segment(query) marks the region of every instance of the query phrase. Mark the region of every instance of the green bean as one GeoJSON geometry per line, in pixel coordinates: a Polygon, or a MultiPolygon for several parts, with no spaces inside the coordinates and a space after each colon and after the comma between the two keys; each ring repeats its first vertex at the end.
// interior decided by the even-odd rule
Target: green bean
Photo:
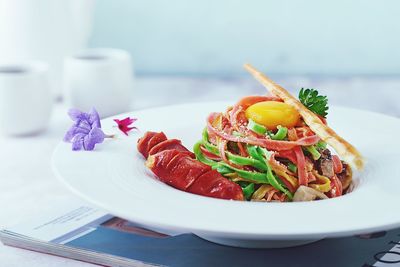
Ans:
{"type": "Polygon", "coordinates": [[[251,157],[258,160],[262,162],[264,162],[264,158],[260,155],[258,151],[258,147],[253,145],[247,145],[247,151],[251,157]]]}
{"type": "Polygon", "coordinates": [[[249,121],[247,127],[247,128],[256,133],[262,135],[264,135],[267,131],[266,127],[253,121],[254,120],[249,119],[249,121]]]}
{"type": "MultiPolygon", "coordinates": [[[[248,165],[248,166],[252,166],[262,171],[265,171],[266,169],[265,165],[260,161],[259,160],[248,157],[244,157],[234,154],[230,152],[226,151],[226,155],[229,161],[230,161],[234,164],[243,166],[248,165]]],[[[203,132],[203,141],[202,143],[207,150],[216,155],[220,156],[220,153],[217,147],[209,142],[208,139],[208,134],[206,128],[203,132]]]]}
{"type": "Polygon", "coordinates": [[[200,147],[202,144],[201,140],[194,145],[193,150],[197,160],[212,167],[219,163],[217,162],[212,160],[205,157],[200,148],[200,147]]]}
{"type": "Polygon", "coordinates": [[[217,146],[214,145],[210,143],[208,139],[208,135],[207,128],[204,128],[202,135],[202,142],[205,148],[210,152],[216,155],[219,155],[219,151],[217,147],[217,146]]]}
{"type": "Polygon", "coordinates": [[[314,160],[318,160],[321,156],[321,155],[317,149],[316,149],[314,145],[310,145],[312,146],[306,146],[304,147],[306,150],[307,151],[311,154],[314,160]]]}
{"type": "Polygon", "coordinates": [[[278,128],[278,130],[275,134],[271,135],[271,139],[276,140],[282,140],[286,137],[288,130],[286,127],[283,127],[279,125],[277,128],[278,128]]]}
{"type": "Polygon", "coordinates": [[[237,165],[246,166],[252,166],[262,171],[266,171],[267,169],[265,165],[260,161],[259,160],[248,157],[236,156],[238,155],[233,154],[228,152],[227,155],[228,160],[237,165]]]}
{"type": "MultiPolygon", "coordinates": [[[[251,145],[247,145],[247,150],[250,156],[251,157],[242,157],[229,152],[225,152],[228,160],[235,164],[239,165],[252,166],[264,172],[263,173],[259,172],[242,170],[231,166],[223,161],[218,162],[211,160],[204,156],[199,146],[203,145],[207,150],[216,155],[220,155],[218,148],[209,142],[206,128],[203,132],[203,140],[195,144],[194,148],[194,152],[198,160],[212,167],[222,174],[225,174],[235,172],[242,178],[253,182],[266,184],[270,184],[278,190],[286,194],[291,200],[293,197],[292,193],[285,188],[274,175],[268,161],[271,155],[267,149],[251,145]]],[[[282,130],[285,138],[287,131],[287,127],[285,133],[282,126],[275,135],[282,135],[282,130]]]]}
{"type": "Polygon", "coordinates": [[[220,174],[224,175],[226,174],[235,173],[234,171],[233,173],[231,169],[224,166],[222,166],[218,164],[217,164],[211,168],[217,170],[220,174]]]}
{"type": "Polygon", "coordinates": [[[288,196],[290,200],[293,199],[293,194],[282,185],[279,181],[277,177],[276,178],[272,172],[272,169],[267,160],[268,160],[270,156],[270,152],[267,149],[258,147],[258,150],[261,155],[266,158],[265,163],[268,168],[267,173],[267,177],[268,183],[272,185],[273,187],[282,192],[288,196]]]}
{"type": "Polygon", "coordinates": [[[321,140],[316,144],[315,143],[315,147],[319,150],[320,149],[325,149],[327,145],[327,143],[321,140]]]}
{"type": "Polygon", "coordinates": [[[268,183],[267,176],[265,173],[263,173],[252,171],[247,171],[243,170],[233,167],[228,164],[224,162],[219,162],[218,164],[225,167],[229,168],[237,173],[241,178],[258,183],[268,183]]]}
{"type": "Polygon", "coordinates": [[[242,188],[243,193],[246,199],[249,200],[254,192],[255,191],[254,184],[255,183],[251,183],[246,186],[242,188]]]}
{"type": "Polygon", "coordinates": [[[297,166],[291,162],[288,163],[288,168],[291,172],[296,173],[297,171],[297,166]]]}

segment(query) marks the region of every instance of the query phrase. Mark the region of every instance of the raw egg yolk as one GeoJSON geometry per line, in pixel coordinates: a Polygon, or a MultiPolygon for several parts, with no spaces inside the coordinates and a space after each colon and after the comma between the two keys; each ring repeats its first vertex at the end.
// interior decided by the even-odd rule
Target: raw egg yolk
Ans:
{"type": "Polygon", "coordinates": [[[250,106],[245,113],[247,118],[252,120],[257,123],[265,126],[270,130],[276,129],[278,125],[289,128],[295,126],[298,122],[300,118],[300,115],[296,109],[286,103],[274,101],[265,101],[263,102],[259,102],[250,106]]]}

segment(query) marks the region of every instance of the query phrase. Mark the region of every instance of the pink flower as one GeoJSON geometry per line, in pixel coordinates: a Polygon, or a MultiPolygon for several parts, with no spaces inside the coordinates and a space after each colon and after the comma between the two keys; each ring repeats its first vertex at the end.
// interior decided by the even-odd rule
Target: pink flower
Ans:
{"type": "Polygon", "coordinates": [[[136,118],[132,118],[128,117],[121,120],[117,119],[114,119],[114,120],[117,124],[120,131],[121,131],[126,135],[128,136],[128,132],[134,129],[137,129],[137,127],[128,127],[132,124],[138,119],[136,118]]]}

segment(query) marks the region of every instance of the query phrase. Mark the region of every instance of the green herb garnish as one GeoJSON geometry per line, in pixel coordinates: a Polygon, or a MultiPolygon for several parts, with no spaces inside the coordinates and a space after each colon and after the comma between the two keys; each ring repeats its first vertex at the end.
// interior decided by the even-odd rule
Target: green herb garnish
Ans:
{"type": "Polygon", "coordinates": [[[323,96],[319,95],[317,90],[313,89],[306,89],[302,88],[299,93],[299,98],[300,102],[310,110],[315,113],[325,118],[327,116],[328,106],[328,101],[327,96],[323,96]]]}

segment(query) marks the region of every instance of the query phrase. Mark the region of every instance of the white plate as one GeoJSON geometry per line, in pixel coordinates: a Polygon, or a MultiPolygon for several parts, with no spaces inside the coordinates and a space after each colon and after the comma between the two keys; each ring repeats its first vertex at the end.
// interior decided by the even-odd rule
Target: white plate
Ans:
{"type": "MultiPolygon", "coordinates": [[[[137,133],[133,132],[129,137],[119,134],[115,140],[108,140],[99,146],[92,152],[72,152],[70,144],[62,143],[56,148],[53,158],[53,166],[56,174],[69,188],[80,196],[115,215],[164,231],[191,232],[201,237],[218,243],[246,247],[277,247],[297,245],[327,237],[338,237],[392,228],[400,226],[400,214],[399,210],[400,196],[400,143],[397,136],[400,132],[400,120],[388,116],[354,109],[331,107],[328,119],[329,123],[337,132],[356,146],[368,160],[365,171],[355,176],[357,186],[353,193],[338,198],[313,202],[291,203],[262,203],[231,201],[204,197],[180,191],[158,181],[144,166],[144,160],[135,147],[137,140],[147,130],[164,131],[169,138],[179,138],[189,149],[201,136],[207,115],[213,111],[223,111],[230,103],[219,102],[178,105],[144,110],[121,115],[115,118],[123,118],[129,115],[138,118],[137,125],[142,132],[137,133]]],[[[111,118],[102,121],[105,133],[118,133],[111,118]]]]}

